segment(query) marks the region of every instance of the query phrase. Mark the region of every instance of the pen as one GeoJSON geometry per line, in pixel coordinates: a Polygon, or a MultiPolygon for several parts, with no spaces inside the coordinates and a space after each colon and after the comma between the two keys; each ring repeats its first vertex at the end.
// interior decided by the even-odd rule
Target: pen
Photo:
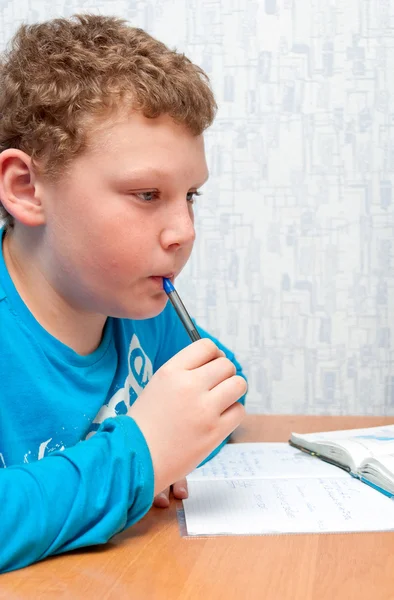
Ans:
{"type": "Polygon", "coordinates": [[[195,341],[202,338],[201,337],[194,324],[185,307],[173,285],[171,281],[167,278],[163,278],[163,288],[180,319],[184,326],[191,340],[195,341]]]}

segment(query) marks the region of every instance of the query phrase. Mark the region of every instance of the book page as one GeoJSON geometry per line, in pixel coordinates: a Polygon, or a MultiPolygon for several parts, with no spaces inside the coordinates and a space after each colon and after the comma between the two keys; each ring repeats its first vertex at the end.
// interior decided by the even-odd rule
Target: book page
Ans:
{"type": "Polygon", "coordinates": [[[305,478],[231,480],[193,480],[189,482],[189,498],[183,501],[188,535],[251,534],[290,533],[346,532],[394,530],[394,502],[390,499],[350,476],[345,478],[305,478]]]}
{"type": "Polygon", "coordinates": [[[225,445],[216,456],[204,465],[195,470],[187,476],[188,481],[198,480],[235,479],[275,478],[282,477],[350,477],[347,473],[335,466],[328,464],[309,455],[285,443],[238,443],[225,445]]]}
{"type": "Polygon", "coordinates": [[[292,433],[291,440],[295,443],[301,446],[305,445],[309,449],[349,466],[353,472],[356,472],[362,461],[369,457],[377,457],[394,451],[394,425],[369,428],[305,434],[292,433]]]}
{"type": "Polygon", "coordinates": [[[390,494],[394,495],[394,454],[389,454],[376,458],[372,457],[365,460],[360,466],[358,473],[368,481],[384,490],[390,494]]]}
{"type": "Polygon", "coordinates": [[[333,431],[303,434],[295,433],[290,434],[300,440],[305,440],[309,442],[339,441],[345,439],[352,440],[354,439],[366,442],[369,440],[373,440],[385,444],[391,444],[394,451],[394,425],[387,425],[378,427],[347,430],[333,431]]]}
{"type": "Polygon", "coordinates": [[[380,455],[378,460],[373,460],[372,463],[380,466],[384,468],[393,478],[394,480],[394,453],[393,453],[382,456],[381,457],[380,455]]]}

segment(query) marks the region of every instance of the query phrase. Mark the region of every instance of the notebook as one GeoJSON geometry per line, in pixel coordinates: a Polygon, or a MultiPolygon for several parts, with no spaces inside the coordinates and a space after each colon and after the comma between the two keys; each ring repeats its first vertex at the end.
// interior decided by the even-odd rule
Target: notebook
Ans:
{"type": "Polygon", "coordinates": [[[394,502],[351,476],[349,472],[314,457],[286,443],[238,443],[226,445],[217,456],[188,475],[189,498],[183,501],[183,513],[179,515],[182,534],[190,536],[245,534],[267,534],[375,531],[394,530],[394,502]]]}
{"type": "Polygon", "coordinates": [[[305,434],[292,433],[289,442],[295,447],[310,453],[336,466],[349,471],[352,475],[390,497],[394,496],[394,425],[369,428],[305,434]]]}

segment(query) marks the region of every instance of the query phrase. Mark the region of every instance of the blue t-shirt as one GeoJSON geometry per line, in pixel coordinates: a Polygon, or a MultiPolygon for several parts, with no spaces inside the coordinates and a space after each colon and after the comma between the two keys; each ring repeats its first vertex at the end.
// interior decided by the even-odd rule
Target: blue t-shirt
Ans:
{"type": "MultiPolygon", "coordinates": [[[[81,356],[52,336],[39,324],[20,297],[9,275],[1,251],[0,256],[0,504],[1,539],[0,550],[0,572],[22,567],[47,556],[93,544],[105,543],[109,538],[142,518],[152,505],[154,488],[153,469],[149,449],[137,424],[125,413],[160,366],[190,342],[170,303],[156,318],[138,321],[108,318],[99,347],[88,356],[81,356]]],[[[234,363],[240,375],[242,369],[231,353],[214,340],[234,363]]]]}

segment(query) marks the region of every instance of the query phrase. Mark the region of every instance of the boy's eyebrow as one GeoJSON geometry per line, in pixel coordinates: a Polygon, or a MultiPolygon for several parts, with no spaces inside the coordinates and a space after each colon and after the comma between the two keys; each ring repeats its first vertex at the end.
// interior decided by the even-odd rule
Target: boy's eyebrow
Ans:
{"type": "MultiPolygon", "coordinates": [[[[135,180],[138,182],[138,180],[143,180],[148,179],[152,177],[159,179],[168,179],[172,176],[168,172],[154,167],[149,167],[147,168],[140,168],[135,169],[122,173],[122,177],[130,181],[135,180]]],[[[193,187],[199,188],[206,183],[209,177],[209,173],[207,171],[205,175],[201,181],[196,183],[193,187]]]]}

